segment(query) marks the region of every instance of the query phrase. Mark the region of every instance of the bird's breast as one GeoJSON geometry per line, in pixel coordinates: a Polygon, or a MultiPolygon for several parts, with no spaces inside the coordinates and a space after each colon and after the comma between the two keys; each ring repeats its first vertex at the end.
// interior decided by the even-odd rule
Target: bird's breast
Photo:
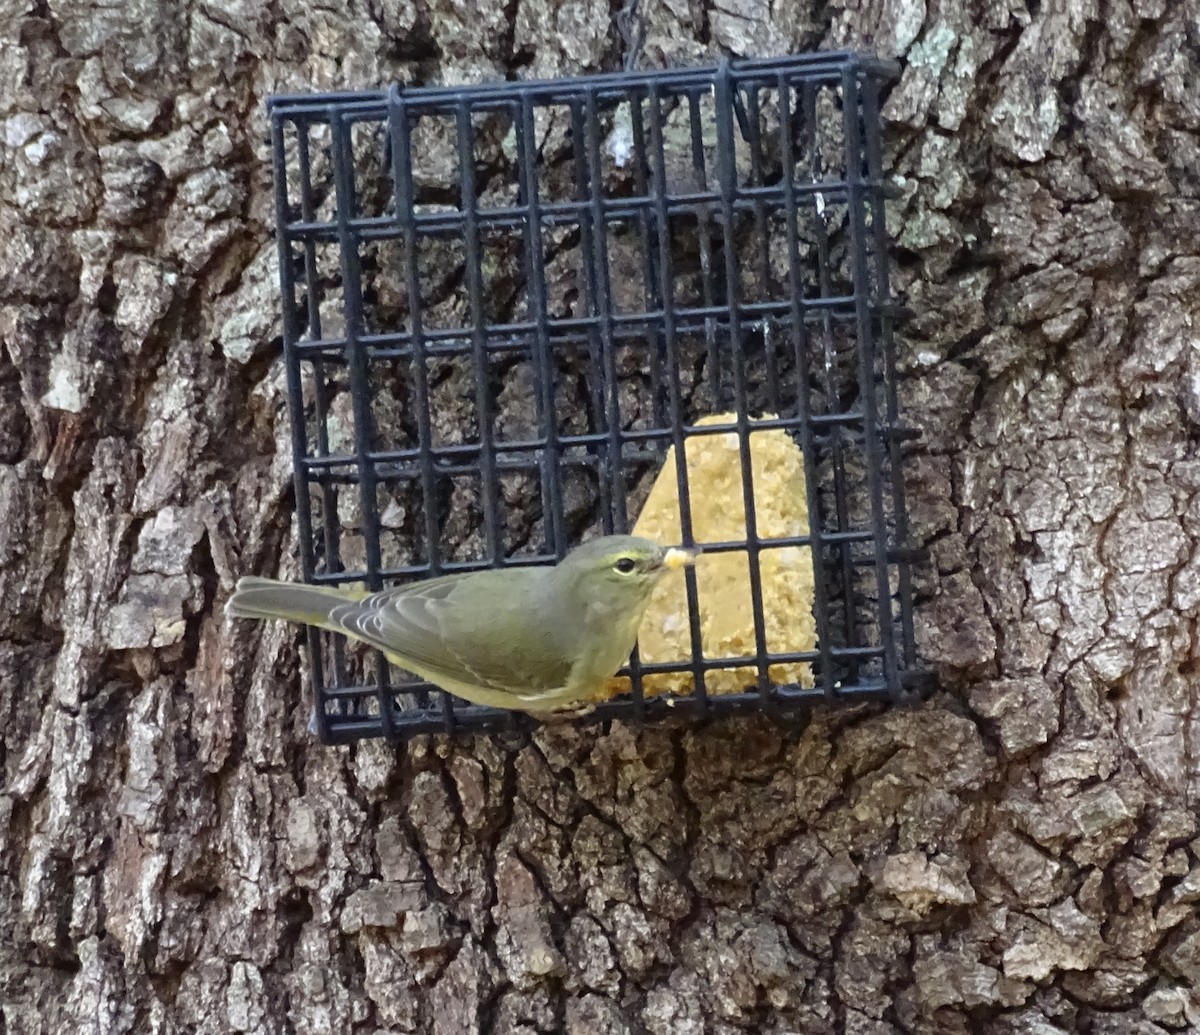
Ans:
{"type": "Polygon", "coordinates": [[[598,601],[588,605],[584,630],[580,634],[585,645],[571,682],[596,683],[609,679],[628,659],[636,639],[641,611],[629,614],[628,610],[598,601]]]}

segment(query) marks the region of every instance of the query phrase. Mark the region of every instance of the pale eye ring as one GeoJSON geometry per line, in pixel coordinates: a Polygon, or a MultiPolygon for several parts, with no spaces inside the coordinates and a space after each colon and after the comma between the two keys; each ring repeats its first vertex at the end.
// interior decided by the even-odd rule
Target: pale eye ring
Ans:
{"type": "Polygon", "coordinates": [[[633,572],[636,566],[635,561],[628,557],[622,557],[615,563],[615,569],[622,574],[629,574],[633,572]]]}

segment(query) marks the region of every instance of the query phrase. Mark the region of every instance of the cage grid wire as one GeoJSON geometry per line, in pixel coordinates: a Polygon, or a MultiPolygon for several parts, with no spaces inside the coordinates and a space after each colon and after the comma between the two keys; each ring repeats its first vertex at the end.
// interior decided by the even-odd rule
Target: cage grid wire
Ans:
{"type": "MultiPolygon", "coordinates": [[[[593,718],[646,719],[671,711],[696,718],[748,711],[784,712],[821,702],[911,699],[925,680],[914,646],[911,575],[901,468],[903,443],[916,436],[898,417],[893,326],[903,314],[890,297],[878,94],[896,67],[857,53],[822,53],[699,68],[615,73],[571,79],[272,97],[270,103],[284,343],[303,578],[317,584],[365,583],[371,590],[409,579],[494,566],[553,563],[586,533],[627,531],[638,502],[674,445],[683,538],[692,543],[684,441],[694,435],[736,433],[742,463],[746,538],[703,545],[706,553],[746,550],[757,644],[752,657],[701,657],[696,575],[686,573],[693,658],[680,664],[630,662],[631,695],[599,704],[593,718]],[[803,451],[810,528],[804,535],[768,540],[757,536],[750,458],[752,435],[784,428],[803,451]],[[809,549],[814,562],[815,649],[787,655],[766,650],[760,553],[789,546],[809,549]],[[643,675],[688,670],[697,684],[690,695],[654,698],[643,693],[643,675]],[[750,666],[759,678],[741,693],[708,694],[705,673],[750,666]],[[772,685],[767,669],[788,659],[810,663],[814,685],[772,685]],[[696,427],[700,415],[729,411],[732,424],[696,427]]],[[[405,682],[379,652],[351,650],[339,636],[308,629],[308,667],[315,694],[314,727],[323,742],[508,728],[533,722],[525,715],[468,704],[422,682],[405,682]]]]}

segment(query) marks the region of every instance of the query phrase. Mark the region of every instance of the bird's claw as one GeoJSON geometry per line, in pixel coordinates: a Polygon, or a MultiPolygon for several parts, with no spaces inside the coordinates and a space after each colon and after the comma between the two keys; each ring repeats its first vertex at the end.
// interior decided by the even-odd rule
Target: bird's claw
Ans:
{"type": "Polygon", "coordinates": [[[550,724],[568,721],[586,717],[596,710],[595,702],[580,706],[557,710],[550,712],[529,712],[533,717],[543,724],[550,724]]]}

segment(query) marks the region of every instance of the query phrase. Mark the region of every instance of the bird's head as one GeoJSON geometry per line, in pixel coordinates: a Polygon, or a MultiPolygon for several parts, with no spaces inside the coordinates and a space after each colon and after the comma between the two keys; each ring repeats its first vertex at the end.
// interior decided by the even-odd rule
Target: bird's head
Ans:
{"type": "Polygon", "coordinates": [[[637,536],[615,535],[597,538],[578,547],[561,562],[558,569],[560,576],[570,580],[573,591],[590,602],[614,610],[638,610],[645,605],[654,587],[665,574],[694,564],[699,550],[674,547],[666,548],[651,540],[637,536]]]}

